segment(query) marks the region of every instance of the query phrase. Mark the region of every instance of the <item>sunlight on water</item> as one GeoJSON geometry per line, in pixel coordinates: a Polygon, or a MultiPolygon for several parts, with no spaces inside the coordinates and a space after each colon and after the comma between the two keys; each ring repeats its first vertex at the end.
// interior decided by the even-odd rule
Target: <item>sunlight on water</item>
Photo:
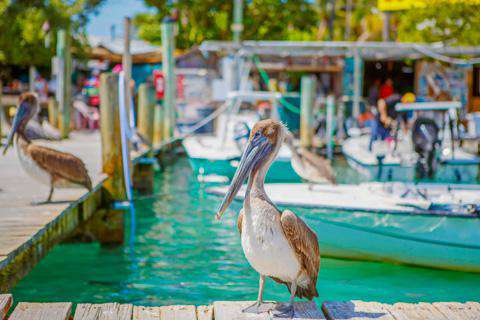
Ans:
{"type": "MultiPolygon", "coordinates": [[[[56,246],[38,266],[16,286],[13,292],[16,301],[66,301],[95,303],[116,301],[133,303],[139,305],[206,304],[215,300],[251,300],[256,298],[258,275],[249,266],[243,255],[236,226],[236,214],[241,206],[237,201],[221,223],[214,220],[214,212],[222,199],[205,194],[205,186],[196,182],[186,159],[181,157],[175,164],[166,167],[165,172],[156,175],[155,195],[145,197],[139,196],[135,202],[136,216],[135,231],[128,227],[125,245],[111,248],[102,247],[96,243],[88,244],[64,244],[56,246]]],[[[480,295],[480,278],[479,274],[435,270],[383,263],[351,261],[323,258],[318,283],[319,301],[360,299],[386,302],[403,301],[456,301],[477,300],[480,295]]],[[[286,300],[288,296],[286,288],[269,280],[266,285],[265,298],[286,300]]],[[[361,179],[341,161],[335,161],[340,182],[356,183],[361,179]]]]}

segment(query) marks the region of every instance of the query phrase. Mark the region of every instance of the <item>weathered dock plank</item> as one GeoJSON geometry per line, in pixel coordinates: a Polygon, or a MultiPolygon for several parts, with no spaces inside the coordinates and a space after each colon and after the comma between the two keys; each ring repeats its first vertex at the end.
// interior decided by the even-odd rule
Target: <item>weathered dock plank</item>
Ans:
{"type": "Polygon", "coordinates": [[[430,308],[430,305],[425,303],[411,304],[413,303],[396,303],[393,305],[387,305],[386,307],[396,320],[445,320],[447,319],[439,310],[434,308],[430,308]]]}
{"type": "Polygon", "coordinates": [[[49,188],[37,182],[26,174],[19,162],[14,149],[9,151],[4,157],[0,157],[0,292],[5,292],[27,273],[54,245],[62,240],[67,236],[84,220],[88,219],[95,211],[100,201],[100,186],[107,177],[101,173],[100,139],[98,133],[78,133],[71,133],[71,139],[54,143],[36,142],[35,143],[52,145],[56,149],[73,153],[85,161],[95,187],[94,191],[90,193],[84,189],[61,189],[55,190],[52,203],[41,205],[33,205],[45,200],[48,194],[49,188]]]}
{"type": "Polygon", "coordinates": [[[431,304],[437,309],[444,315],[449,319],[456,320],[476,320],[480,319],[480,310],[477,310],[473,307],[466,304],[455,302],[436,302],[431,304]]]}
{"type": "Polygon", "coordinates": [[[34,303],[20,302],[16,307],[8,319],[13,320],[67,320],[69,319],[72,307],[72,303],[34,303]]]}
{"type": "Polygon", "coordinates": [[[133,312],[133,305],[129,304],[107,303],[103,304],[78,304],[75,312],[74,320],[131,320],[133,312]]]}
{"type": "Polygon", "coordinates": [[[152,307],[134,306],[133,311],[133,320],[160,320],[160,307],[152,307]]]}
{"type": "Polygon", "coordinates": [[[8,312],[13,302],[13,299],[11,294],[1,294],[0,297],[0,320],[1,320],[5,319],[8,312]]]}
{"type": "Polygon", "coordinates": [[[341,320],[345,319],[358,320],[365,319],[392,320],[396,320],[387,309],[385,305],[377,302],[366,302],[354,300],[353,301],[333,302],[324,302],[322,306],[322,311],[324,312],[326,319],[333,320],[341,320]]]}
{"type": "Polygon", "coordinates": [[[196,311],[197,319],[198,320],[213,320],[213,306],[206,305],[204,306],[198,306],[196,311]]]}
{"type": "Polygon", "coordinates": [[[160,320],[197,320],[196,314],[196,310],[195,306],[191,305],[178,305],[174,306],[164,306],[160,307],[160,320]]]}
{"type": "MultiPolygon", "coordinates": [[[[267,302],[262,305],[260,314],[248,313],[244,313],[242,310],[254,303],[254,301],[218,301],[213,304],[214,320],[221,320],[234,319],[238,320],[247,319],[257,320],[272,319],[272,311],[275,307],[276,304],[272,302],[267,302]]],[[[294,302],[294,314],[293,319],[297,320],[310,319],[325,319],[323,313],[319,310],[314,302],[294,302]]]]}

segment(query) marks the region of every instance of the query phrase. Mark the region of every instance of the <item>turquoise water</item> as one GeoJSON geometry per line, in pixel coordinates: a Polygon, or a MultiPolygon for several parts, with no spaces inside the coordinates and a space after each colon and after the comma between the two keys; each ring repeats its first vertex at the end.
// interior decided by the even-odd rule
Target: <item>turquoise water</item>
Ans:
{"type": "MultiPolygon", "coordinates": [[[[135,202],[136,217],[134,229],[129,220],[125,245],[116,247],[103,247],[97,244],[63,244],[57,246],[12,290],[16,301],[65,301],[98,303],[115,301],[133,303],[139,305],[204,304],[217,300],[254,300],[257,293],[258,275],[249,266],[243,255],[236,226],[236,216],[231,212],[226,214],[221,223],[214,220],[214,213],[221,199],[205,194],[205,185],[196,182],[186,159],[181,157],[176,163],[165,167],[165,172],[157,174],[155,182],[155,195],[147,197],[138,196],[135,202]]],[[[383,263],[354,261],[323,258],[318,281],[319,301],[360,299],[386,302],[405,301],[456,301],[477,300],[480,296],[480,278],[478,274],[436,270],[383,263]]],[[[265,299],[285,300],[289,297],[285,287],[268,279],[265,291],[265,299]]],[[[334,162],[341,182],[358,182],[362,179],[341,160],[334,162]]],[[[235,202],[232,209],[237,212],[241,203],[235,202]]]]}

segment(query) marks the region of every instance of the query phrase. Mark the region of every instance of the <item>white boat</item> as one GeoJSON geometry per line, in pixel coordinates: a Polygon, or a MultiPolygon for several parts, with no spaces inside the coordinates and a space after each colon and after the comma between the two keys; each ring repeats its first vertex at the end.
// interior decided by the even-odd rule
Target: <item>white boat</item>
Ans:
{"type": "MultiPolygon", "coordinates": [[[[239,163],[242,153],[242,141],[238,141],[235,132],[237,126],[247,126],[250,130],[255,123],[259,121],[260,117],[256,112],[250,111],[238,112],[239,104],[232,106],[232,110],[228,110],[217,118],[216,127],[216,132],[212,135],[199,135],[188,137],[183,140],[183,145],[195,173],[200,180],[204,180],[203,176],[213,175],[225,177],[229,179],[233,177],[239,163]]],[[[266,181],[273,182],[299,182],[301,179],[294,170],[291,164],[291,153],[287,146],[282,146],[280,150],[277,158],[272,165],[272,171],[281,173],[275,175],[271,174],[267,174],[266,181]]],[[[263,93],[256,92],[231,92],[237,103],[248,97],[254,100],[258,98],[266,98],[271,97],[274,93],[267,92],[263,93]]]]}
{"type": "MultiPolygon", "coordinates": [[[[342,147],[342,152],[350,166],[368,178],[383,181],[413,181],[415,178],[415,167],[418,157],[413,150],[412,144],[409,136],[398,138],[397,148],[394,152],[394,141],[386,142],[375,142],[371,152],[368,148],[370,139],[370,135],[360,135],[362,136],[353,137],[346,139],[342,147]],[[384,157],[379,164],[379,155],[383,155],[384,157]],[[380,147],[376,147],[380,144],[384,145],[380,147]]],[[[478,177],[480,163],[477,157],[465,151],[461,148],[456,148],[452,157],[450,148],[444,148],[439,155],[439,164],[435,176],[436,181],[443,182],[451,182],[453,181],[474,183],[478,177]]]]}
{"type": "MultiPolygon", "coordinates": [[[[342,147],[342,151],[348,162],[355,169],[369,178],[384,181],[411,181],[415,179],[415,168],[420,156],[414,150],[411,133],[398,132],[395,140],[374,142],[370,151],[369,149],[370,135],[364,135],[351,137],[345,141],[342,147]]],[[[441,141],[439,150],[436,157],[438,162],[435,173],[435,180],[442,182],[476,182],[479,171],[480,159],[462,149],[455,141],[453,137],[453,128],[450,121],[454,116],[455,110],[462,106],[457,102],[423,102],[425,103],[396,104],[396,110],[400,112],[434,112],[443,124],[439,127],[447,128],[447,122],[450,130],[440,131],[441,141]]]]}
{"type": "MultiPolygon", "coordinates": [[[[369,182],[358,185],[344,185],[268,184],[264,187],[272,201],[283,208],[288,208],[300,215],[317,233],[322,255],[343,258],[388,261],[438,268],[480,272],[480,185],[421,184],[387,183],[369,182]]],[[[208,188],[207,192],[223,196],[228,188],[221,187],[208,188]]],[[[242,190],[237,197],[242,200],[243,196],[242,190]]]]}

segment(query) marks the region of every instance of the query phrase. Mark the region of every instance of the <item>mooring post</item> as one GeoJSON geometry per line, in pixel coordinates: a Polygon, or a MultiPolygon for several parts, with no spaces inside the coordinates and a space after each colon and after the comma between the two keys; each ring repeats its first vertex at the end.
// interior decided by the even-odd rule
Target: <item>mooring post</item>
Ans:
{"type": "Polygon", "coordinates": [[[312,146],[314,133],[313,122],[313,107],[316,94],[315,95],[316,87],[316,78],[311,75],[307,75],[301,77],[301,100],[300,123],[300,146],[308,148],[312,146]]]}
{"type": "MultiPolygon", "coordinates": [[[[100,119],[101,133],[102,155],[102,172],[108,175],[109,179],[103,184],[108,198],[111,202],[127,200],[127,195],[122,157],[122,146],[119,103],[119,94],[118,87],[119,78],[117,74],[109,73],[103,73],[100,78],[100,119]]],[[[98,240],[103,243],[122,243],[124,236],[124,211],[120,210],[115,210],[110,207],[105,209],[105,222],[96,227],[98,240]]]]}
{"type": "Polygon", "coordinates": [[[326,136],[327,158],[329,159],[333,159],[334,137],[334,124],[335,104],[334,97],[333,95],[329,95],[328,97],[327,95],[326,106],[326,136]]]}
{"type": "Polygon", "coordinates": [[[58,108],[58,104],[55,98],[53,98],[53,97],[49,99],[48,104],[48,118],[50,125],[51,125],[56,128],[60,127],[59,126],[58,108]]]}
{"type": "Polygon", "coordinates": [[[163,21],[161,26],[162,34],[162,66],[165,83],[164,106],[163,104],[164,114],[163,116],[164,120],[163,137],[165,140],[173,138],[175,126],[176,96],[176,82],[175,69],[174,52],[175,48],[174,37],[174,28],[175,22],[171,17],[166,17],[163,21]]]}
{"type": "Polygon", "coordinates": [[[152,147],[154,148],[158,148],[161,144],[163,140],[164,126],[165,121],[164,118],[164,108],[160,103],[156,103],[155,105],[154,112],[154,127],[153,132],[152,147]]]}
{"type": "Polygon", "coordinates": [[[57,88],[57,100],[59,104],[59,127],[62,138],[68,138],[70,127],[71,92],[71,79],[72,67],[69,35],[66,30],[63,29],[58,31],[57,36],[57,51],[58,65],[57,88]]]}
{"type": "Polygon", "coordinates": [[[149,141],[151,150],[146,157],[140,159],[134,171],[134,175],[133,180],[134,188],[143,193],[149,193],[153,192],[154,164],[156,160],[153,156],[153,151],[154,127],[155,99],[155,92],[149,84],[145,83],[139,85],[138,94],[138,132],[149,141]]]}

